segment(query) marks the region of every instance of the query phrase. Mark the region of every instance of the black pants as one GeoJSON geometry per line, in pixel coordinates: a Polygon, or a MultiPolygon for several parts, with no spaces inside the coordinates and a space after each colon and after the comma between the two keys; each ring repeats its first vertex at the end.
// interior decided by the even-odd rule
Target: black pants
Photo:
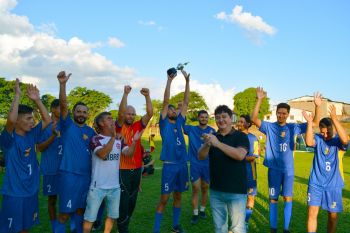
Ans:
{"type": "Polygon", "coordinates": [[[141,168],[138,169],[131,170],[127,169],[122,169],[118,172],[120,172],[120,177],[121,195],[120,199],[119,218],[117,219],[118,233],[127,233],[129,232],[128,228],[131,217],[136,205],[137,197],[139,189],[141,176],[141,168]]]}

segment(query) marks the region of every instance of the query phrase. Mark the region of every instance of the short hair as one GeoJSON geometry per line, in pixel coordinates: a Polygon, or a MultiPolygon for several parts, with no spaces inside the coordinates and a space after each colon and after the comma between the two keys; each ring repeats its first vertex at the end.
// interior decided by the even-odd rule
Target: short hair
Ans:
{"type": "Polygon", "coordinates": [[[319,123],[319,127],[322,128],[329,128],[331,127],[332,129],[332,122],[331,118],[327,117],[323,118],[322,118],[319,123]]]}
{"type": "Polygon", "coordinates": [[[279,103],[277,106],[277,110],[281,108],[283,108],[287,109],[288,114],[290,111],[290,105],[289,105],[286,103],[279,103]]]}
{"type": "Polygon", "coordinates": [[[233,114],[234,114],[232,110],[226,105],[220,105],[218,106],[217,106],[214,112],[214,116],[215,115],[223,113],[227,113],[230,117],[231,119],[233,114]]]}
{"type": "Polygon", "coordinates": [[[77,107],[78,106],[85,106],[87,109],[88,107],[85,103],[81,102],[77,102],[73,107],[73,113],[77,107]]]}
{"type": "Polygon", "coordinates": [[[55,99],[51,102],[50,106],[51,110],[53,108],[56,108],[60,106],[60,104],[59,99],[55,99]]]}
{"type": "Polygon", "coordinates": [[[251,115],[243,114],[241,115],[240,116],[240,117],[245,119],[245,120],[248,124],[248,128],[252,126],[252,122],[250,116],[251,115]]]}
{"type": "Polygon", "coordinates": [[[18,115],[25,114],[30,114],[32,113],[34,109],[31,107],[27,105],[19,104],[18,109],[18,115]]]}
{"type": "Polygon", "coordinates": [[[173,104],[169,104],[168,107],[168,109],[171,108],[177,109],[176,108],[173,104]]]}
{"type": "Polygon", "coordinates": [[[99,114],[95,117],[94,122],[95,126],[99,129],[100,129],[100,123],[102,119],[106,116],[110,116],[112,114],[109,112],[103,112],[99,114]]]}
{"type": "Polygon", "coordinates": [[[198,111],[198,115],[197,113],[198,118],[201,114],[204,114],[209,115],[207,111],[205,110],[202,110],[198,111]]]}

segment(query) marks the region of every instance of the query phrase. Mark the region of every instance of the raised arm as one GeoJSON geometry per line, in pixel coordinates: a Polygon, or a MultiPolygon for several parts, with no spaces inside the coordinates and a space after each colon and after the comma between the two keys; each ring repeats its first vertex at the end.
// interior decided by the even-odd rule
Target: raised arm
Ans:
{"type": "Polygon", "coordinates": [[[47,140],[42,142],[42,143],[36,145],[36,147],[37,151],[42,152],[46,150],[54,141],[56,137],[60,135],[60,132],[56,130],[57,122],[53,122],[51,129],[53,133],[52,134],[47,140]]]}
{"type": "Polygon", "coordinates": [[[125,112],[127,107],[127,99],[128,95],[131,91],[132,90],[131,86],[127,85],[125,85],[124,88],[124,90],[121,102],[120,101],[119,107],[117,121],[118,125],[121,126],[123,125],[125,116],[125,112]]]}
{"type": "Polygon", "coordinates": [[[59,82],[59,93],[60,109],[60,113],[63,119],[64,119],[67,117],[68,113],[68,106],[66,92],[66,84],[71,75],[71,73],[70,72],[67,76],[65,72],[66,71],[61,71],[57,76],[57,78],[59,82]]]}
{"type": "Polygon", "coordinates": [[[305,135],[305,142],[307,146],[311,147],[315,146],[316,142],[315,141],[313,130],[313,120],[314,118],[312,113],[310,114],[309,114],[305,111],[302,112],[302,113],[304,117],[307,122],[307,127],[305,135]]]}
{"type": "Polygon", "coordinates": [[[164,92],[163,105],[161,113],[162,117],[161,115],[162,119],[164,119],[166,117],[168,109],[170,96],[170,91],[171,83],[173,80],[175,76],[169,76],[168,74],[167,78],[168,77],[165,90],[164,92]]]}
{"type": "Polygon", "coordinates": [[[150,96],[150,92],[148,88],[142,88],[140,92],[144,97],[145,95],[146,105],[146,113],[142,118],[142,122],[145,127],[153,116],[153,108],[150,96]]]}
{"type": "Polygon", "coordinates": [[[337,118],[336,113],[336,109],[334,105],[330,105],[329,109],[329,113],[336,130],[338,134],[340,140],[343,145],[348,145],[348,135],[347,135],[345,130],[337,118]]]}
{"type": "Polygon", "coordinates": [[[6,128],[7,132],[12,133],[14,129],[16,121],[17,121],[18,113],[18,109],[21,93],[20,87],[19,83],[20,83],[19,79],[16,79],[15,83],[14,92],[15,90],[15,95],[11,105],[11,107],[9,111],[5,128],[6,128]]]}
{"type": "Polygon", "coordinates": [[[315,113],[313,121],[313,126],[316,127],[319,125],[320,117],[320,109],[322,102],[322,96],[319,92],[315,92],[317,93],[314,93],[314,99],[315,109],[315,113]]]}
{"type": "Polygon", "coordinates": [[[40,94],[39,91],[35,85],[29,84],[27,87],[27,94],[28,98],[32,100],[35,103],[39,110],[40,114],[42,118],[42,127],[43,129],[47,127],[51,122],[51,119],[49,114],[46,108],[42,102],[40,98],[40,94]]]}
{"type": "Polygon", "coordinates": [[[184,98],[181,111],[181,115],[184,117],[186,116],[189,103],[190,90],[189,83],[190,74],[187,74],[186,71],[182,70],[181,71],[182,73],[185,78],[186,82],[185,90],[184,94],[184,98]]]}
{"type": "Polygon", "coordinates": [[[256,89],[257,101],[255,107],[251,116],[251,119],[254,124],[259,128],[261,125],[261,121],[258,117],[261,104],[262,104],[263,98],[265,98],[266,95],[263,89],[264,88],[258,87],[256,89]]]}

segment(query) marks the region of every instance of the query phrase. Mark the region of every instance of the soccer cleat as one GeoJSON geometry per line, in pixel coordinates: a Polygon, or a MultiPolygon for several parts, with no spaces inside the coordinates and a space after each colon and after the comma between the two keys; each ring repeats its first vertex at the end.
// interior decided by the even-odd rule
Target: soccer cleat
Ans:
{"type": "Polygon", "coordinates": [[[290,233],[290,231],[289,230],[285,230],[284,228],[283,233],[290,233]]]}
{"type": "Polygon", "coordinates": [[[191,218],[191,224],[197,224],[199,220],[199,216],[197,215],[193,215],[191,218]]]}
{"type": "Polygon", "coordinates": [[[102,227],[101,221],[98,221],[98,220],[93,223],[92,231],[97,231],[101,229],[102,227]]]}
{"type": "Polygon", "coordinates": [[[249,227],[249,223],[247,222],[245,222],[246,231],[248,232],[249,227]]]}
{"type": "Polygon", "coordinates": [[[176,225],[178,226],[173,227],[171,231],[171,233],[185,233],[185,232],[180,225],[176,225]]]}
{"type": "Polygon", "coordinates": [[[203,219],[206,219],[207,217],[206,213],[204,212],[206,211],[199,211],[199,217],[203,219]]]}

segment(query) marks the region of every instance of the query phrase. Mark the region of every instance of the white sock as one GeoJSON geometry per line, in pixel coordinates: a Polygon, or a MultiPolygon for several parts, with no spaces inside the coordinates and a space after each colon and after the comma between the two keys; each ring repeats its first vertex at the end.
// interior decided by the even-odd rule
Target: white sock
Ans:
{"type": "Polygon", "coordinates": [[[203,212],[204,212],[206,207],[204,206],[200,206],[200,211],[203,212]]]}
{"type": "Polygon", "coordinates": [[[198,209],[194,209],[193,212],[194,215],[198,215],[198,209]]]}

